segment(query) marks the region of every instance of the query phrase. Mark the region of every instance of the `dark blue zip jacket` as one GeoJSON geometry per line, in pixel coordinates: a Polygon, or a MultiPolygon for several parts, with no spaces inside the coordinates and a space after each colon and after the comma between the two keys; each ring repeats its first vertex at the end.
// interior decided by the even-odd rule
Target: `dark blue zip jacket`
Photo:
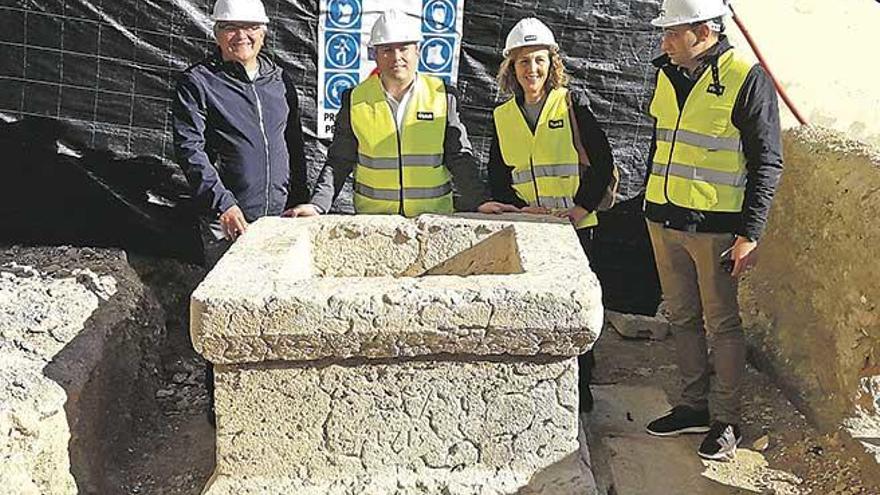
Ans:
{"type": "Polygon", "coordinates": [[[193,189],[194,198],[209,218],[214,219],[233,205],[239,205],[249,223],[263,216],[280,214],[285,208],[308,201],[303,143],[296,90],[290,77],[268,58],[261,55],[259,74],[253,83],[249,80],[243,65],[233,62],[225,62],[216,54],[185,70],[178,81],[173,108],[174,143],[177,159],[193,189]]]}

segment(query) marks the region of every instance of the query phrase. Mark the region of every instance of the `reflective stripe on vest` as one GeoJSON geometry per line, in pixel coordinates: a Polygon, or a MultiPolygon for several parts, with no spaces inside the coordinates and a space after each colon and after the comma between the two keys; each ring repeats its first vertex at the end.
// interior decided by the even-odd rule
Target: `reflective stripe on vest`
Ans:
{"type": "MultiPolygon", "coordinates": [[[[567,100],[567,89],[557,87],[548,94],[537,123],[535,133],[531,130],[514,98],[497,107],[494,111],[494,121],[503,160],[511,170],[512,185],[518,197],[532,206],[542,206],[554,209],[567,209],[576,205],[573,200],[580,183],[580,171],[577,152],[573,143],[567,100]]],[[[599,222],[593,211],[575,226],[579,228],[594,226],[599,222]]]]}
{"type": "MultiPolygon", "coordinates": [[[[443,196],[452,193],[452,185],[448,183],[441,186],[430,188],[414,188],[416,187],[405,188],[403,192],[405,199],[429,199],[443,196]]],[[[400,189],[379,189],[370,187],[360,183],[355,183],[355,192],[363,196],[379,200],[384,200],[397,201],[400,196],[400,189]]]]}
{"type": "Polygon", "coordinates": [[[420,73],[414,82],[415,86],[406,109],[402,127],[399,132],[378,75],[373,75],[354,88],[351,95],[351,125],[358,142],[358,161],[354,174],[355,185],[354,204],[357,213],[418,215],[422,213],[449,213],[453,212],[452,187],[449,171],[443,164],[443,154],[447,117],[447,97],[443,80],[420,73]]]}
{"type": "Polygon", "coordinates": [[[691,91],[684,105],[684,109],[680,112],[674,87],[664,72],[660,71],[650,111],[656,122],[656,148],[646,194],[647,201],[658,204],[670,203],[689,209],[718,212],[739,212],[742,208],[746,178],[746,160],[742,149],[740,132],[732,123],[732,109],[753,64],[742,58],[732,49],[718,57],[719,81],[724,91],[719,95],[713,90],[712,68],[706,69],[691,91]]]}

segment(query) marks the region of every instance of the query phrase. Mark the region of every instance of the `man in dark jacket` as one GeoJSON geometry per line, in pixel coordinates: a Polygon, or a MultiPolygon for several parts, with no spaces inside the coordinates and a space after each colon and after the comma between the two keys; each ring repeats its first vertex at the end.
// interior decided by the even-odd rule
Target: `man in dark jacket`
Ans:
{"type": "Polygon", "coordinates": [[[778,106],[774,87],[762,68],[733,50],[723,33],[723,17],[728,10],[723,0],[665,0],[661,15],[652,24],[664,29],[661,47],[665,54],[654,62],[660,69],[650,111],[656,122],[646,194],[646,216],[664,297],[672,326],[683,390],[677,405],[670,413],[651,422],[646,430],[653,435],[668,436],[683,433],[707,433],[697,453],[703,458],[719,460],[732,457],[742,437],[739,426],[741,384],[745,369],[745,345],[737,298],[737,277],[754,262],[755,250],[762,233],[782,169],[782,158],[778,106]],[[709,412],[709,369],[707,333],[711,335],[715,376],[715,399],[709,412]]]}
{"type": "Polygon", "coordinates": [[[263,216],[279,215],[288,207],[307,200],[304,155],[297,94],[290,76],[261,52],[265,38],[267,19],[261,0],[218,0],[214,7],[213,18],[217,50],[213,55],[187,69],[179,79],[173,106],[175,148],[178,160],[193,189],[194,198],[203,210],[201,225],[207,267],[212,267],[234,240],[246,231],[248,224],[263,216]]]}

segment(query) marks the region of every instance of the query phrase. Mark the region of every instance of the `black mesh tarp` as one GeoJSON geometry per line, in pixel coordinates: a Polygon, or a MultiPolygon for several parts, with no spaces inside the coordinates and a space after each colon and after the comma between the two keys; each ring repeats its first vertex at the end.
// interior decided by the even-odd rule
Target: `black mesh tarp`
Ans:
{"type": "MultiPolygon", "coordinates": [[[[213,46],[207,14],[213,2],[198,0],[4,0],[0,8],[0,117],[7,121],[31,117],[48,117],[66,122],[63,138],[75,149],[94,148],[133,156],[153,156],[173,162],[169,107],[175,74],[205,55],[213,46]]],[[[469,0],[465,5],[463,45],[459,80],[465,119],[481,158],[487,153],[491,109],[499,99],[494,79],[506,33],[523,16],[538,16],[550,25],[561,44],[575,86],[589,89],[596,112],[609,134],[623,176],[621,192],[625,198],[637,194],[642,184],[650,126],[643,113],[653,74],[649,61],[655,51],[657,33],[647,22],[658,12],[657,0],[536,1],[529,2],[469,0]]],[[[303,100],[306,134],[314,137],[315,114],[318,6],[316,2],[267,0],[266,6],[273,21],[267,47],[286,69],[294,73],[303,100]]],[[[309,158],[319,166],[326,144],[311,138],[309,158]]]]}
{"type": "MultiPolygon", "coordinates": [[[[18,222],[4,234],[12,241],[114,245],[193,258],[196,247],[185,184],[180,171],[174,167],[169,108],[176,74],[214,49],[208,16],[213,0],[0,0],[0,117],[6,122],[0,132],[4,197],[0,198],[3,216],[18,222]],[[59,207],[76,219],[56,216],[59,207]]],[[[564,0],[504,1],[468,0],[465,4],[463,38],[458,85],[462,95],[463,116],[481,161],[487,159],[491,110],[500,99],[494,81],[507,31],[523,16],[537,16],[546,22],[557,35],[575,86],[589,90],[595,112],[609,135],[621,176],[621,201],[637,197],[643,188],[651,127],[644,113],[654,74],[649,62],[655,53],[659,33],[647,23],[659,10],[659,0],[564,0]]],[[[315,139],[315,119],[318,7],[317,1],[263,0],[272,21],[266,49],[296,78],[302,103],[311,181],[322,163],[327,143],[315,139]]],[[[348,202],[343,198],[338,207],[345,211],[348,202]]]]}

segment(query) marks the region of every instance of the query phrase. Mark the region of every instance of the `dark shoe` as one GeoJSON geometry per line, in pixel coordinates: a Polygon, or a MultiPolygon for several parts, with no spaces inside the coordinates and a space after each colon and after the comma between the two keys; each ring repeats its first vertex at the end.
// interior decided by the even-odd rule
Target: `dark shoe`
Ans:
{"type": "Polygon", "coordinates": [[[710,460],[734,460],[737,446],[741,443],[742,439],[741,431],[739,425],[715,421],[713,422],[709,431],[699,447],[698,453],[700,457],[710,460]]]}
{"type": "Polygon", "coordinates": [[[708,410],[697,410],[687,406],[675,406],[670,413],[651,422],[647,425],[646,430],[649,434],[657,436],[674,436],[679,434],[694,433],[704,433],[710,430],[710,419],[708,410]]]}

